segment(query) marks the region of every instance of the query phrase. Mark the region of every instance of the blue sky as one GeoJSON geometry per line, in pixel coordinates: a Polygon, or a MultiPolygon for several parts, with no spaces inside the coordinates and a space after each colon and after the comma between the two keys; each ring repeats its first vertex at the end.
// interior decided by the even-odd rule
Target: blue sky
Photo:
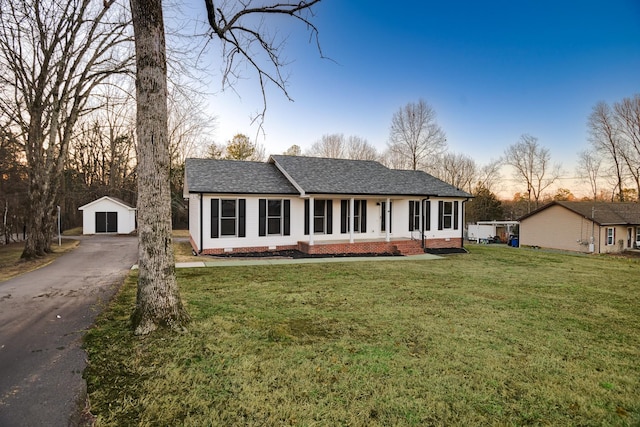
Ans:
{"type": "MultiPolygon", "coordinates": [[[[392,114],[406,103],[424,99],[436,110],[439,123],[447,135],[449,151],[470,155],[481,165],[502,155],[504,149],[526,133],[537,137],[541,145],[550,149],[554,161],[562,163],[571,177],[577,152],[587,147],[586,119],[597,101],[612,103],[640,92],[640,0],[578,1],[418,1],[392,2],[352,0],[324,0],[317,6],[314,20],[319,30],[323,53],[333,61],[321,59],[304,28],[290,20],[277,21],[276,27],[280,35],[289,37],[283,53],[291,62],[287,67],[292,103],[272,87],[268,91],[268,111],[264,126],[266,135],[258,140],[269,153],[280,153],[294,144],[307,148],[324,134],[339,133],[364,137],[380,151],[385,150],[392,114]]],[[[238,132],[254,136],[257,128],[250,125],[249,117],[262,107],[256,76],[247,70],[242,81],[231,91],[219,92],[219,75],[212,74],[213,94],[210,98],[210,113],[216,116],[215,142],[225,142],[238,132]]],[[[191,0],[195,12],[205,11],[199,0],[191,0]]],[[[217,60],[211,50],[211,61],[217,60]]]]}

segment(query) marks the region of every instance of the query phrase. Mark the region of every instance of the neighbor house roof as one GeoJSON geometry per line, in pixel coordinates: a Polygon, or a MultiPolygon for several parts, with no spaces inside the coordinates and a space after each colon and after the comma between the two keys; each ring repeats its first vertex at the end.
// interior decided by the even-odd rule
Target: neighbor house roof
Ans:
{"type": "Polygon", "coordinates": [[[244,194],[334,194],[391,196],[396,195],[414,196],[455,197],[469,198],[471,195],[422,171],[410,171],[390,169],[375,161],[351,160],[295,156],[273,155],[267,163],[229,160],[199,159],[186,159],[186,167],[185,194],[193,193],[244,194]]]}
{"type": "Polygon", "coordinates": [[[272,155],[269,161],[275,164],[292,182],[300,191],[309,194],[392,195],[460,197],[472,197],[471,195],[444,182],[422,171],[407,171],[390,169],[375,161],[326,158],[297,156],[272,155]]]}
{"type": "Polygon", "coordinates": [[[553,206],[561,206],[587,219],[591,220],[600,225],[640,225],[640,203],[630,202],[602,202],[582,201],[578,202],[574,201],[554,201],[520,218],[521,221],[553,206]]]}
{"type": "Polygon", "coordinates": [[[204,159],[186,159],[185,171],[186,169],[185,193],[211,193],[234,194],[300,194],[296,189],[274,165],[262,162],[204,159]]]}

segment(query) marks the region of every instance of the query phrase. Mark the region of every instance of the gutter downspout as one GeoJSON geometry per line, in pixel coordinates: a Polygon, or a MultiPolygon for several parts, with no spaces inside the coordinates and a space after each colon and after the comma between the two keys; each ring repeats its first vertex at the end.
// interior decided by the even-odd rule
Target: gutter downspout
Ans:
{"type": "Polygon", "coordinates": [[[199,208],[200,215],[199,234],[200,242],[198,252],[198,254],[202,254],[203,250],[203,193],[199,193],[200,203],[200,210],[199,208]]]}

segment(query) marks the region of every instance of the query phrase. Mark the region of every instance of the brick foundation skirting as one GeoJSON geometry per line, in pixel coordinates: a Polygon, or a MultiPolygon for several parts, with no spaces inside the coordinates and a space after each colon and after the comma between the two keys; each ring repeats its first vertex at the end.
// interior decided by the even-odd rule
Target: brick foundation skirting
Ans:
{"type": "Polygon", "coordinates": [[[343,243],[325,243],[310,245],[306,242],[298,242],[298,250],[304,253],[311,254],[388,254],[397,253],[397,249],[394,242],[383,242],[365,242],[343,243]]]}
{"type": "Polygon", "coordinates": [[[227,254],[258,253],[262,253],[282,251],[289,250],[297,250],[299,246],[295,245],[283,245],[281,246],[275,246],[275,248],[267,246],[247,247],[235,248],[231,248],[231,250],[226,250],[223,248],[212,248],[203,250],[200,254],[207,255],[218,255],[227,254]]]}
{"type": "Polygon", "coordinates": [[[455,248],[463,248],[463,242],[462,238],[451,238],[449,239],[429,239],[425,240],[425,247],[431,249],[455,248]]]}
{"type": "MultiPolygon", "coordinates": [[[[406,241],[393,241],[389,242],[381,241],[377,241],[346,243],[342,242],[338,243],[321,243],[309,246],[308,242],[300,242],[296,245],[284,245],[272,247],[264,246],[232,248],[226,252],[224,248],[213,248],[205,249],[200,253],[206,255],[211,255],[251,253],[263,253],[290,250],[298,250],[301,252],[314,255],[319,254],[331,255],[332,254],[398,254],[398,245],[417,242],[408,240],[406,241]]],[[[462,238],[452,238],[450,239],[430,239],[425,241],[425,246],[430,249],[453,248],[462,248],[462,238]]],[[[190,239],[192,248],[197,249],[194,240],[190,239]]]]}

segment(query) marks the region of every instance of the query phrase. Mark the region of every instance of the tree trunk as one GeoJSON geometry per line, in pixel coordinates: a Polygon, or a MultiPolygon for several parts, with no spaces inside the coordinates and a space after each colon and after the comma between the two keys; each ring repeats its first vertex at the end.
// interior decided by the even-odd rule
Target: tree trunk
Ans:
{"type": "Polygon", "coordinates": [[[175,266],[171,232],[171,207],[169,177],[170,165],[167,118],[167,76],[165,40],[161,0],[130,0],[134,27],[137,72],[136,81],[137,107],[138,179],[138,233],[139,239],[138,258],[139,272],[136,308],[132,318],[136,334],[148,334],[161,326],[179,330],[183,329],[189,318],[180,298],[175,273],[175,266]]]}
{"type": "Polygon", "coordinates": [[[46,205],[47,195],[36,185],[31,187],[28,196],[30,213],[27,217],[27,222],[26,226],[27,238],[25,241],[25,246],[21,258],[26,259],[32,259],[44,256],[51,251],[51,233],[52,229],[50,224],[53,219],[46,205]]]}

